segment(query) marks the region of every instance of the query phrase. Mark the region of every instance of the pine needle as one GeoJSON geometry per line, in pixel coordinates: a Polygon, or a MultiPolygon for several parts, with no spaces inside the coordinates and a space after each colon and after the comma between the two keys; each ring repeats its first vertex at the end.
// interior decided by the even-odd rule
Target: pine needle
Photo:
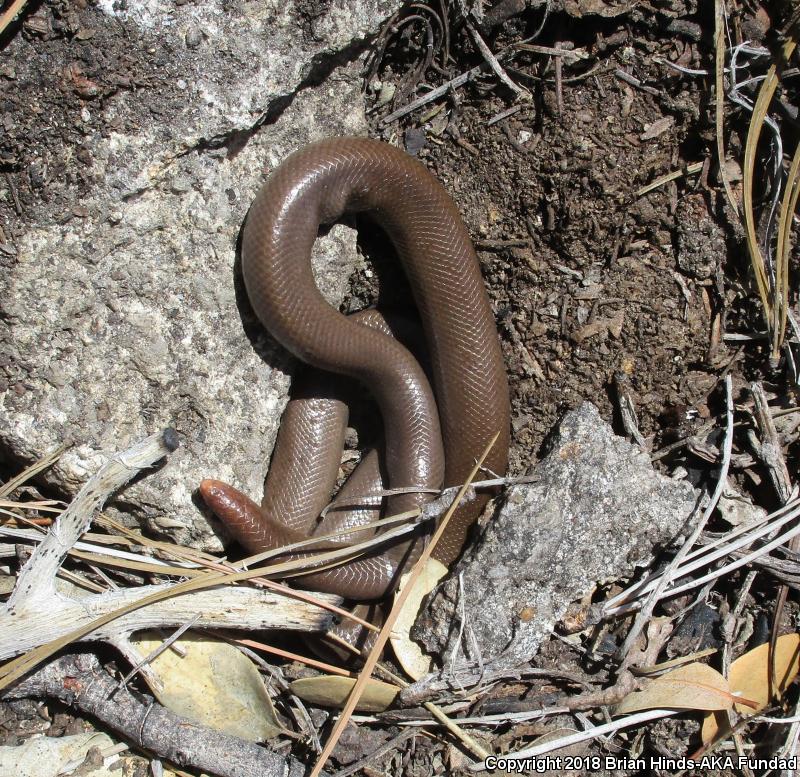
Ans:
{"type": "MultiPolygon", "coordinates": [[[[753,200],[753,182],[755,161],[759,139],[769,106],[778,84],[777,66],[773,61],[761,85],[752,113],[745,148],[743,176],[743,206],[747,247],[767,325],[773,334],[773,343],[775,334],[772,330],[774,304],[771,293],[771,286],[765,259],[759,246],[756,234],[753,200]]],[[[783,62],[787,61],[796,47],[796,41],[792,37],[784,43],[781,55],[783,62]]]]}
{"type": "Polygon", "coordinates": [[[773,326],[775,334],[773,337],[771,357],[773,361],[777,362],[780,349],[785,338],[789,299],[789,279],[788,275],[791,229],[791,220],[796,208],[800,186],[800,143],[795,150],[787,177],[781,207],[778,228],[776,259],[776,307],[773,326]]]}

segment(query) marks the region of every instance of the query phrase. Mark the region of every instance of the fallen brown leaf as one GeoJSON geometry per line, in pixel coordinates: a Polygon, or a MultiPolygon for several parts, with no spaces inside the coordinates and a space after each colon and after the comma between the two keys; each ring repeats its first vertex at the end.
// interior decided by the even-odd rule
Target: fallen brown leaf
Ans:
{"type": "MultiPolygon", "coordinates": [[[[740,699],[735,705],[735,711],[746,718],[765,708],[770,701],[768,674],[769,644],[765,643],[744,654],[730,665],[729,684],[731,691],[750,701],[750,704],[744,704],[740,699]]],[[[786,689],[797,677],[800,666],[800,634],[792,633],[778,637],[775,653],[775,681],[778,698],[782,696],[786,689]]],[[[704,721],[701,734],[703,743],[706,744],[726,736],[731,732],[727,715],[708,715],[704,721]]]]}
{"type": "MultiPolygon", "coordinates": [[[[260,742],[284,733],[260,674],[253,663],[236,647],[216,639],[186,633],[174,644],[182,650],[183,656],[170,649],[165,650],[149,663],[162,683],[162,687],[154,691],[162,705],[174,712],[202,724],[251,741],[260,742]]],[[[142,631],[133,642],[142,654],[146,655],[158,648],[163,641],[161,635],[142,631]]]]}
{"type": "Polygon", "coordinates": [[[727,710],[732,708],[736,699],[731,692],[728,683],[721,674],[706,664],[694,663],[676,669],[647,683],[643,689],[635,691],[625,697],[615,709],[614,715],[657,708],[704,710],[727,710]]]}
{"type": "MultiPolygon", "coordinates": [[[[298,679],[290,684],[290,691],[304,701],[321,706],[327,706],[339,708],[343,707],[356,681],[354,678],[328,675],[298,679]]],[[[400,689],[393,685],[370,678],[367,683],[355,709],[361,712],[382,712],[392,704],[400,689]]]]}

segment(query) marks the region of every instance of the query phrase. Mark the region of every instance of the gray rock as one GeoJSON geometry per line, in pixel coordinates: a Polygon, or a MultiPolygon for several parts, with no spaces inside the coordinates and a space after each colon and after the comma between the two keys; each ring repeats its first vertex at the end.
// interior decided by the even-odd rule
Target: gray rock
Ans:
{"type": "MultiPolygon", "coordinates": [[[[164,426],[176,426],[184,442],[163,470],[126,490],[125,507],[149,528],[208,549],[219,549],[220,542],[192,503],[192,493],[203,476],[225,479],[258,498],[287,390],[287,356],[259,331],[233,282],[236,242],[245,213],[267,171],[309,140],[339,134],[364,134],[365,126],[357,56],[398,2],[388,0],[339,0],[321,5],[310,20],[302,2],[244,4],[234,13],[226,0],[179,5],[164,0],[127,4],[101,0],[94,24],[98,37],[115,38],[122,49],[129,32],[148,37],[168,72],[157,90],[120,90],[80,113],[88,121],[97,110],[119,131],[87,130],[82,154],[91,161],[95,184],[80,204],[80,217],[65,221],[43,201],[36,204],[36,221],[19,240],[16,260],[5,260],[0,279],[0,445],[15,458],[31,462],[68,439],[75,443],[48,475],[55,486],[74,493],[105,456],[164,426]]],[[[315,267],[324,295],[335,304],[341,301],[356,255],[353,231],[339,227],[319,242],[315,267]]]]}
{"type": "MultiPolygon", "coordinates": [[[[443,655],[448,663],[454,650],[459,649],[460,613],[462,608],[483,660],[489,662],[503,654],[503,665],[529,662],[573,601],[592,591],[598,581],[630,575],[636,566],[650,563],[655,546],[670,542],[680,530],[695,505],[698,496],[691,485],[654,472],[648,456],[614,433],[592,404],[586,403],[564,416],[547,456],[534,469],[535,483],[511,487],[504,507],[448,578],[430,598],[428,609],[418,621],[412,635],[423,643],[427,651],[443,655]],[[464,602],[459,602],[458,577],[463,581],[464,602]]],[[[470,639],[464,640],[470,653],[470,639]]]]}

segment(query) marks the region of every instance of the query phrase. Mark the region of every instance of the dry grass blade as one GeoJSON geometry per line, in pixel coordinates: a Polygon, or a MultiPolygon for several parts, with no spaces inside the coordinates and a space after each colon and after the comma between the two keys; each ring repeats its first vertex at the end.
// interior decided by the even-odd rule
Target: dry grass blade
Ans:
{"type": "MultiPolygon", "coordinates": [[[[762,127],[767,114],[768,108],[778,84],[777,67],[774,62],[770,67],[761,85],[752,113],[745,147],[743,177],[743,206],[747,247],[766,321],[770,330],[773,319],[773,302],[771,298],[768,271],[764,257],[758,244],[753,204],[753,179],[756,154],[762,127]]],[[[796,45],[795,39],[789,39],[784,44],[782,51],[782,60],[787,62],[796,45]]],[[[773,343],[776,336],[773,330],[773,343]]]]}
{"type": "MultiPolygon", "coordinates": [[[[416,528],[416,524],[405,524],[360,542],[342,545],[304,557],[292,559],[260,569],[264,576],[286,578],[302,576],[345,564],[363,555],[363,553],[387,542],[403,536],[416,528]]],[[[306,549],[316,550],[315,546],[332,539],[353,533],[352,528],[343,527],[336,532],[324,535],[316,536],[260,553],[237,562],[220,564],[218,560],[212,559],[204,564],[211,568],[232,572],[250,568],[253,564],[306,549]]],[[[416,509],[365,524],[359,527],[359,532],[404,522],[419,516],[420,511],[416,509]]]]}
{"type": "Polygon", "coordinates": [[[726,161],[723,132],[724,124],[724,78],[725,42],[725,15],[724,0],[715,0],[715,113],[716,139],[719,173],[726,195],[733,211],[737,213],[738,209],[726,171],[726,161]]]}
{"type": "Polygon", "coordinates": [[[161,563],[155,563],[130,559],[107,554],[100,554],[76,550],[72,550],[69,555],[100,567],[109,567],[156,574],[172,575],[182,577],[196,577],[205,573],[201,570],[186,567],[172,566],[161,563]]]}
{"type": "MultiPolygon", "coordinates": [[[[359,534],[397,524],[407,524],[392,531],[387,530],[360,543],[354,543],[346,546],[350,549],[358,549],[365,550],[400,536],[411,531],[416,528],[416,524],[409,524],[408,520],[418,518],[422,512],[416,507],[415,509],[403,512],[361,525],[358,530],[359,534]]],[[[262,561],[330,541],[335,541],[345,535],[354,534],[352,527],[343,527],[336,531],[326,534],[316,535],[292,544],[259,553],[245,558],[235,564],[235,568],[246,568],[262,561]]],[[[298,574],[320,571],[329,567],[314,566],[313,569],[300,570],[298,574]]]]}
{"type": "MultiPolygon", "coordinates": [[[[111,547],[105,549],[89,542],[78,541],[66,552],[70,556],[101,567],[119,568],[180,577],[203,574],[199,567],[204,566],[193,562],[184,562],[180,565],[175,565],[143,555],[111,547]]],[[[18,529],[0,525],[0,537],[8,537],[16,541],[35,543],[44,541],[46,534],[40,530],[18,529]]],[[[117,538],[94,535],[95,540],[114,540],[117,538]]]]}
{"type": "MultiPolygon", "coordinates": [[[[12,493],[14,490],[39,473],[52,465],[62,454],[67,449],[67,445],[61,445],[57,449],[43,457],[38,461],[28,467],[19,474],[0,487],[0,497],[5,497],[12,493]]],[[[0,26],[0,34],[2,34],[2,29],[0,26]]]]}
{"type": "MultiPolygon", "coordinates": [[[[800,514],[800,501],[794,500],[763,519],[758,519],[741,525],[713,540],[699,547],[686,556],[676,578],[684,577],[694,571],[710,564],[743,548],[748,548],[756,541],[769,535],[777,537],[777,530],[796,519],[800,514]]],[[[634,598],[650,592],[662,573],[653,573],[607,601],[604,607],[604,614],[618,614],[620,606],[634,598]]]]}
{"type": "Polygon", "coordinates": [[[791,222],[800,192],[800,143],[795,150],[787,177],[782,201],[778,227],[776,267],[776,308],[774,316],[774,329],[777,334],[773,337],[772,360],[777,361],[780,347],[784,340],[785,336],[788,310],[789,282],[788,272],[791,230],[791,222]]]}
{"type": "MultiPolygon", "coordinates": [[[[688,554],[675,572],[674,579],[678,580],[727,556],[735,556],[736,560],[726,564],[699,578],[691,579],[686,583],[666,590],[663,596],[673,596],[720,577],[765,555],[784,544],[794,536],[800,535],[800,528],[794,523],[800,515],[800,501],[795,500],[764,519],[741,526],[688,554]],[[768,536],[773,538],[742,557],[738,552],[749,549],[756,541],[768,536]],[[779,533],[777,529],[793,523],[793,527],[779,533]]],[[[603,612],[605,616],[622,614],[638,608],[637,599],[653,591],[664,573],[657,573],[649,576],[612,598],[604,605],[603,612]]]]}
{"type": "Polygon", "coordinates": [[[396,619],[413,587],[413,583],[419,573],[425,566],[454,512],[498,438],[499,433],[494,436],[481,455],[452,504],[441,520],[438,527],[431,540],[420,556],[411,571],[407,585],[397,597],[376,640],[331,734],[327,741],[312,770],[310,777],[319,775],[339,740],[354,710],[360,696],[377,663],[379,657],[388,640],[396,619]]]}
{"type": "Polygon", "coordinates": [[[7,10],[0,17],[0,36],[2,36],[8,27],[22,11],[28,0],[14,0],[7,10]]]}
{"type": "Polygon", "coordinates": [[[63,503],[55,500],[43,500],[19,502],[18,501],[0,498],[0,512],[16,519],[17,515],[10,511],[17,510],[24,511],[26,510],[48,512],[59,514],[63,511],[63,503]]]}
{"type": "MultiPolygon", "coordinates": [[[[605,737],[625,728],[658,719],[672,716],[678,714],[681,710],[663,709],[655,709],[626,716],[609,723],[591,728],[562,737],[537,744],[523,750],[506,754],[504,758],[517,760],[533,758],[567,747],[600,737],[605,737]]],[[[481,763],[469,767],[471,772],[479,772],[485,770],[487,764],[481,763]]]]}
{"type": "Polygon", "coordinates": [[[679,178],[683,176],[700,172],[703,167],[703,161],[689,164],[682,168],[663,175],[636,191],[634,196],[639,197],[650,192],[671,181],[679,178]]]}
{"type": "Polygon", "coordinates": [[[717,653],[717,648],[707,648],[685,656],[679,656],[675,658],[652,666],[640,667],[633,666],[628,670],[635,676],[645,677],[658,674],[667,670],[687,664],[696,662],[697,660],[717,653]]]}
{"type": "Polygon", "coordinates": [[[105,529],[109,535],[88,533],[84,536],[98,542],[111,542],[126,543],[148,548],[168,554],[170,558],[190,561],[201,564],[204,560],[212,563],[219,561],[216,557],[209,553],[179,545],[171,542],[154,540],[140,533],[101,513],[93,522],[93,525],[105,529]]]}
{"type": "Polygon", "coordinates": [[[248,639],[233,638],[228,635],[212,630],[205,630],[211,635],[227,641],[231,644],[264,652],[291,661],[295,661],[320,670],[329,674],[347,677],[351,677],[353,673],[340,667],[290,651],[284,650],[262,642],[248,639]]]}
{"type": "Polygon", "coordinates": [[[627,656],[635,641],[650,619],[657,603],[672,580],[676,579],[679,566],[692,549],[713,512],[727,482],[727,476],[732,450],[734,418],[733,412],[732,380],[729,374],[725,377],[726,398],[726,430],[722,453],[722,460],[715,490],[701,517],[684,543],[667,566],[637,615],[627,637],[617,654],[622,659],[627,656]]]}

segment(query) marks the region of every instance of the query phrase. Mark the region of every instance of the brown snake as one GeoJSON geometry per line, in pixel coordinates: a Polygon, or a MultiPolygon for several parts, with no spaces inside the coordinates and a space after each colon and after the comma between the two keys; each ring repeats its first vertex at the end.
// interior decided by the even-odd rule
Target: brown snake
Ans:
{"type": "MultiPolygon", "coordinates": [[[[494,321],[472,244],[452,198],[420,162],[393,146],[366,138],[340,137],[311,144],[292,154],[273,172],[258,193],[246,219],[242,241],[242,272],[252,308],[271,335],[305,364],[360,380],[376,400],[383,420],[385,439],[384,465],[390,488],[436,489],[462,483],[492,436],[500,435],[484,465],[499,475],[506,473],[510,417],[507,380],[494,321]],[[433,391],[416,357],[388,333],[391,326],[376,311],[344,316],[323,299],[313,280],[310,256],[320,225],[333,222],[346,213],[367,213],[389,236],[404,267],[422,323],[430,356],[433,391]]],[[[328,515],[317,527],[316,522],[335,485],[347,422],[347,409],[336,388],[320,389],[310,385],[297,387],[284,414],[261,507],[228,485],[205,479],[199,489],[207,503],[248,551],[258,553],[375,518],[375,495],[382,487],[377,454],[369,452],[336,498],[345,502],[371,502],[373,508],[328,515]]],[[[301,577],[303,587],[335,593],[350,599],[377,599],[393,589],[401,572],[418,553],[418,541],[405,539],[344,565],[301,577]]],[[[487,493],[459,507],[432,554],[447,567],[460,554],[468,530],[485,506],[487,493]]],[[[423,505],[431,496],[414,493],[389,497],[388,514],[423,505]]],[[[316,550],[343,547],[344,541],[320,542],[316,550]]],[[[354,530],[345,540],[362,539],[354,530]]]]}

